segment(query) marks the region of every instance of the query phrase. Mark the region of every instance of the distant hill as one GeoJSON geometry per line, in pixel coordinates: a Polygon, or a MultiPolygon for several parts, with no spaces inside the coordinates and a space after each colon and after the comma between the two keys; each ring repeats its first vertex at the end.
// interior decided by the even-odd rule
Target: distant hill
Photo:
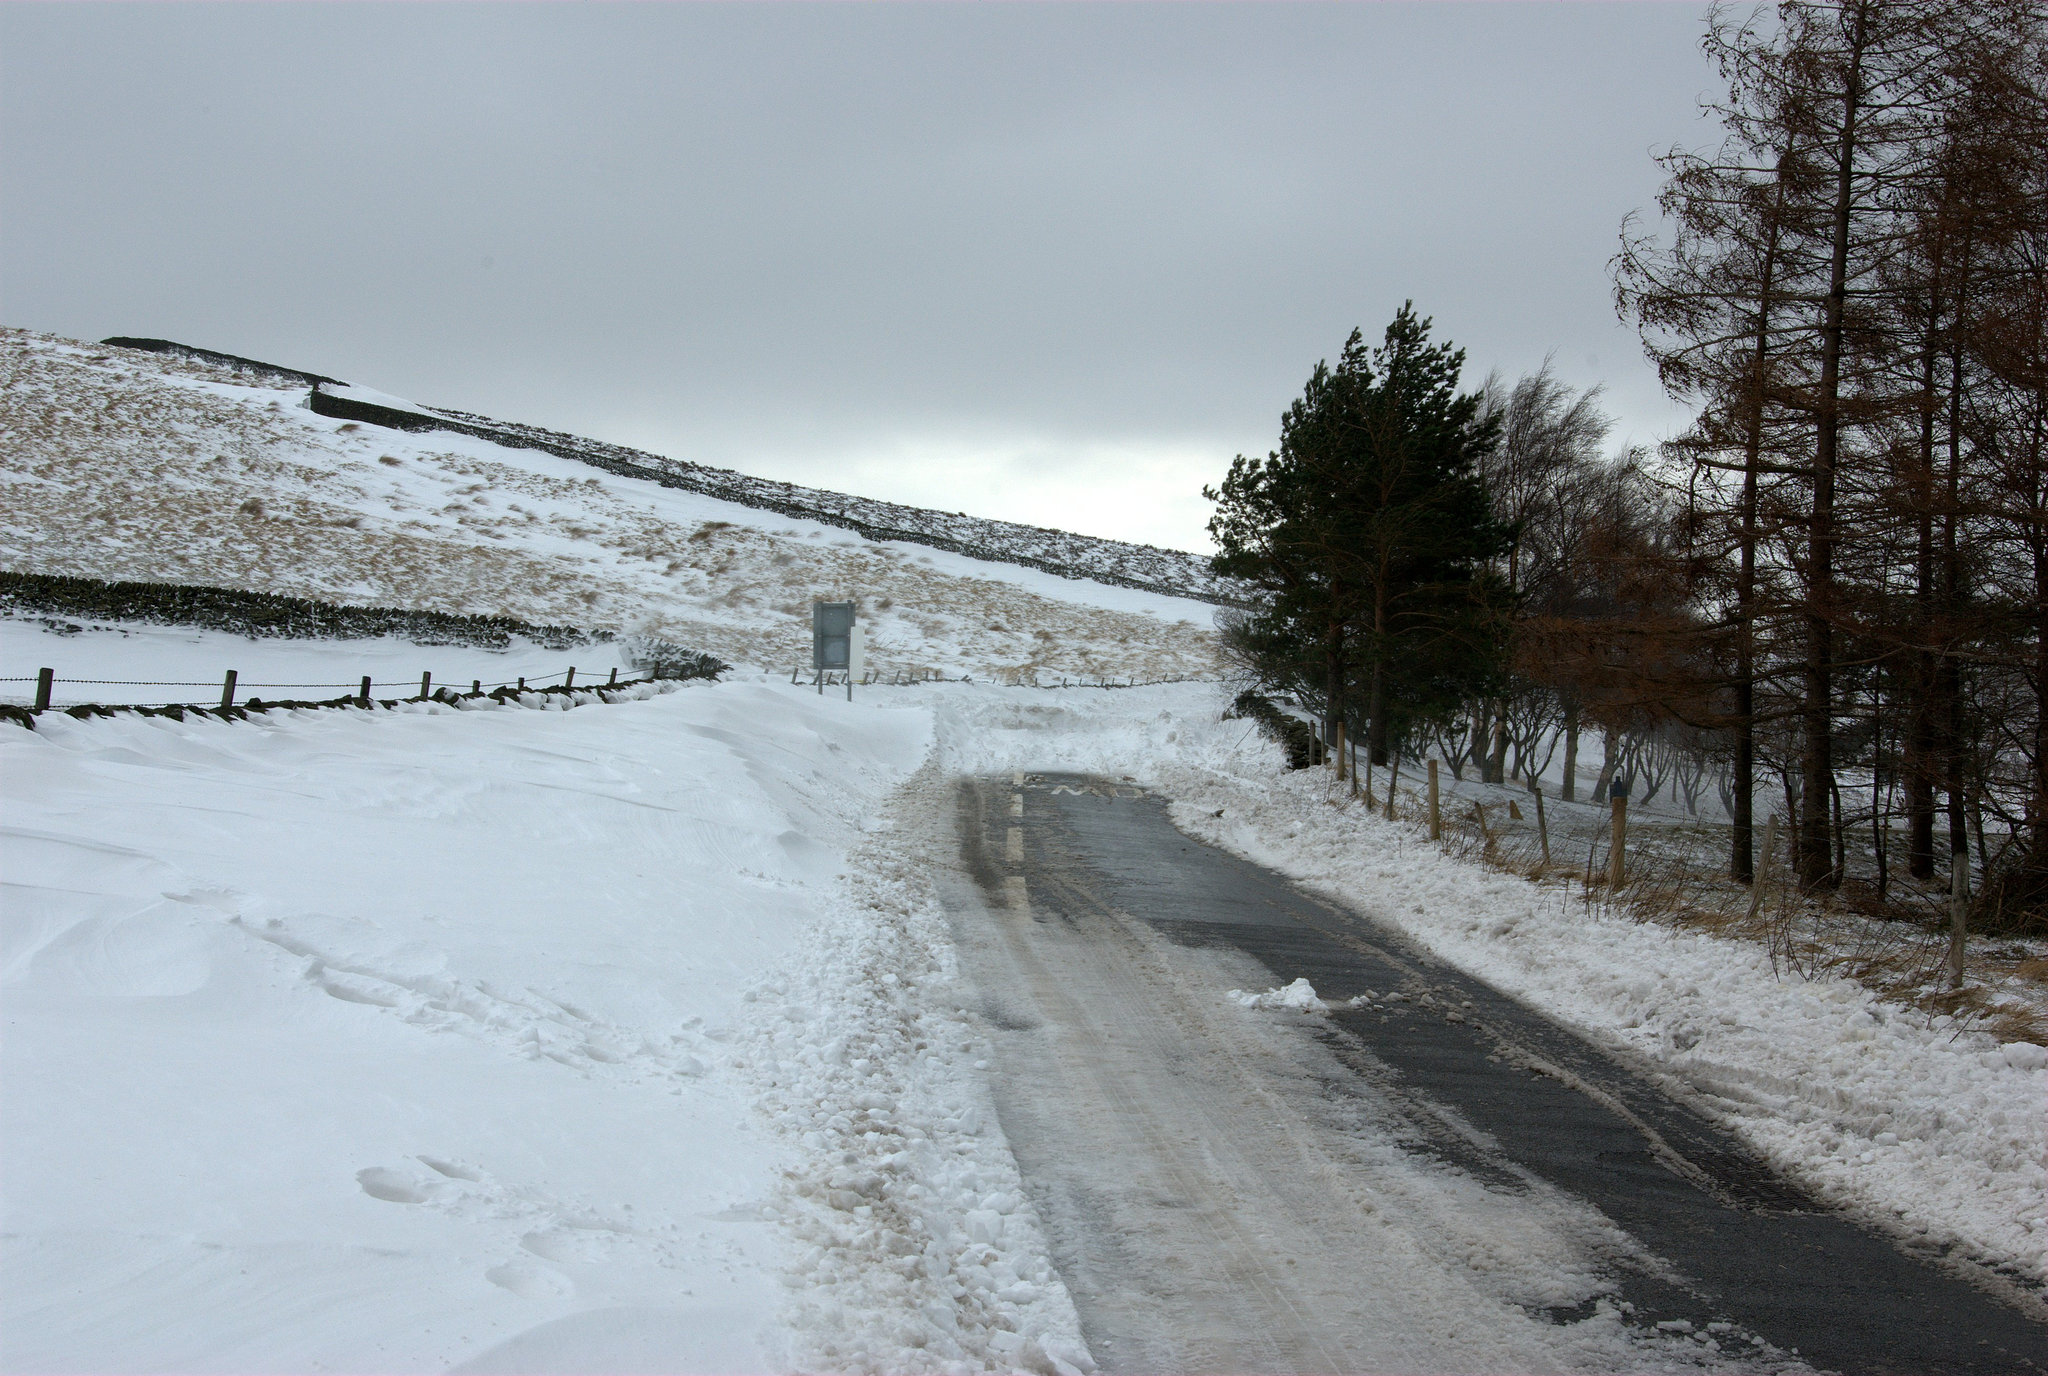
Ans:
{"type": "Polygon", "coordinates": [[[1239,602],[1240,592],[1214,573],[1206,556],[957,513],[948,513],[770,480],[529,425],[451,409],[406,403],[321,375],[160,339],[113,337],[103,344],[188,358],[307,387],[314,412],[416,432],[440,429],[472,435],[511,447],[537,449],[618,473],[748,506],[847,528],[875,540],[900,540],[1080,578],[1224,604],[1239,602]]]}
{"type": "Polygon", "coordinates": [[[435,408],[302,370],[159,340],[127,339],[94,344],[0,329],[0,474],[9,496],[0,524],[0,567],[21,573],[244,590],[345,605],[513,619],[529,624],[655,635],[741,665],[790,666],[809,660],[809,606],[814,597],[851,598],[861,603],[872,661],[885,668],[1016,679],[1213,677],[1222,671],[1213,619],[1230,594],[1199,556],[775,483],[546,430],[435,408]]]}

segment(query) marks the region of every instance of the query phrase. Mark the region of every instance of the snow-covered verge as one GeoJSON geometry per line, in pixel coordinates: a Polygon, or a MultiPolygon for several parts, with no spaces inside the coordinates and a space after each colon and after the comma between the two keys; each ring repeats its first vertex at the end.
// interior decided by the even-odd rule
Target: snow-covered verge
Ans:
{"type": "Polygon", "coordinates": [[[945,771],[929,766],[898,795],[895,818],[879,820],[868,844],[855,853],[842,906],[816,929],[792,971],[749,992],[765,1012],[753,1048],[765,1115],[795,1144],[799,1165],[790,1171],[777,1205],[796,1246],[787,1276],[798,1369],[903,1372],[1032,1371],[1050,1376],[1094,1369],[1072,1302],[1056,1271],[993,1108],[977,1029],[957,998],[958,971],[929,866],[928,847],[951,836],[951,798],[945,771]]]}
{"type": "Polygon", "coordinates": [[[1710,1109],[1783,1171],[1830,1199],[1932,1248],[1951,1251],[2039,1288],[2044,1267],[2044,1165],[2048,1165],[2048,1053],[1887,1002],[1849,979],[1780,977],[1756,943],[1619,917],[1512,875],[1440,853],[1416,828],[1341,802],[1321,771],[1272,774],[1189,759],[1147,773],[1174,797],[1178,825],[1406,932],[1423,947],[1662,1074],[1672,1088],[1710,1109]]]}
{"type": "Polygon", "coordinates": [[[867,816],[927,754],[928,715],[907,702],[885,711],[757,682],[691,686],[652,699],[568,713],[419,706],[395,712],[288,712],[242,722],[56,718],[0,736],[4,1054],[5,1227],[0,1227],[0,1300],[7,1370],[83,1370],[756,1370],[786,1365],[797,1347],[776,1281],[793,1249],[768,1215],[804,1154],[760,1120],[748,1045],[757,1019],[744,991],[784,972],[839,893],[839,872],[867,816]]]}

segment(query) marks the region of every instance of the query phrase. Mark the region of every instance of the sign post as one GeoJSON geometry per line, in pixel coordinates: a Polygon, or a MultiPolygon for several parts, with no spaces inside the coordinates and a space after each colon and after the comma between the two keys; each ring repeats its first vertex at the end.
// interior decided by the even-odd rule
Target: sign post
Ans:
{"type": "Polygon", "coordinates": [[[852,682],[862,657],[861,628],[856,624],[855,602],[833,602],[815,601],[813,605],[813,663],[817,678],[818,692],[822,694],[825,679],[832,671],[844,671],[847,676],[847,697],[852,700],[852,682]]]}

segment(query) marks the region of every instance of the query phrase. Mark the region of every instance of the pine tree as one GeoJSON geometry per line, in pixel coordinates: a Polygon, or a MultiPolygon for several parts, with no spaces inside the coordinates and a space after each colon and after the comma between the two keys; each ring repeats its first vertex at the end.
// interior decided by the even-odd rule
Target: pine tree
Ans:
{"type": "Polygon", "coordinates": [[[1408,304],[1389,323],[1380,346],[1368,351],[1358,330],[1348,339],[1335,369],[1321,363],[1282,420],[1281,447],[1262,461],[1238,456],[1222,485],[1204,492],[1219,508],[1209,527],[1219,546],[1216,569],[1262,590],[1267,604],[1241,629],[1240,644],[1262,656],[1261,672],[1278,679],[1317,660],[1324,710],[1331,721],[1345,720],[1352,702],[1361,707],[1373,756],[1379,762],[1414,723],[1448,711],[1498,670],[1501,647],[1500,607],[1483,565],[1501,550],[1504,533],[1493,519],[1478,465],[1496,441],[1499,421],[1482,414],[1482,396],[1456,391],[1465,354],[1448,343],[1430,343],[1428,322],[1408,304]]]}

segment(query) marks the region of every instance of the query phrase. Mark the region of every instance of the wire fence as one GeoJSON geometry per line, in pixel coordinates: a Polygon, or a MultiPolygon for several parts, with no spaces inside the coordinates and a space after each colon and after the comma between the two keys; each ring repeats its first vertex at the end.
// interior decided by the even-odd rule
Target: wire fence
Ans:
{"type": "MultiPolygon", "coordinates": [[[[0,676],[0,684],[35,684],[32,711],[105,706],[138,707],[211,707],[215,700],[199,701],[186,697],[147,702],[112,703],[57,701],[59,687],[200,688],[218,694],[218,706],[231,709],[239,701],[261,701],[264,692],[331,692],[335,698],[368,701],[397,689],[400,696],[427,699],[438,696],[431,671],[423,672],[419,678],[374,680],[370,675],[343,682],[257,682],[241,680],[236,671],[227,671],[220,680],[122,680],[57,677],[49,667],[32,676],[0,676]]],[[[570,666],[554,673],[521,676],[488,682],[473,678],[466,689],[442,683],[438,695],[483,695],[498,691],[577,687],[577,668],[570,666]]],[[[587,688],[612,687],[652,680],[653,672],[613,668],[601,679],[586,679],[580,686],[587,688]]]]}
{"type": "MultiPolygon", "coordinates": [[[[1057,682],[1041,681],[1037,675],[1013,671],[996,671],[977,679],[972,673],[955,676],[927,668],[893,669],[867,669],[853,681],[855,686],[914,686],[931,683],[983,683],[1001,687],[1017,687],[1047,690],[1092,688],[1097,689],[1123,689],[1183,683],[1221,683],[1229,681],[1225,677],[1192,675],[1145,679],[1132,675],[1061,675],[1057,682]]],[[[822,688],[847,686],[849,674],[843,669],[805,671],[800,664],[792,669],[790,683],[822,688]]]]}

